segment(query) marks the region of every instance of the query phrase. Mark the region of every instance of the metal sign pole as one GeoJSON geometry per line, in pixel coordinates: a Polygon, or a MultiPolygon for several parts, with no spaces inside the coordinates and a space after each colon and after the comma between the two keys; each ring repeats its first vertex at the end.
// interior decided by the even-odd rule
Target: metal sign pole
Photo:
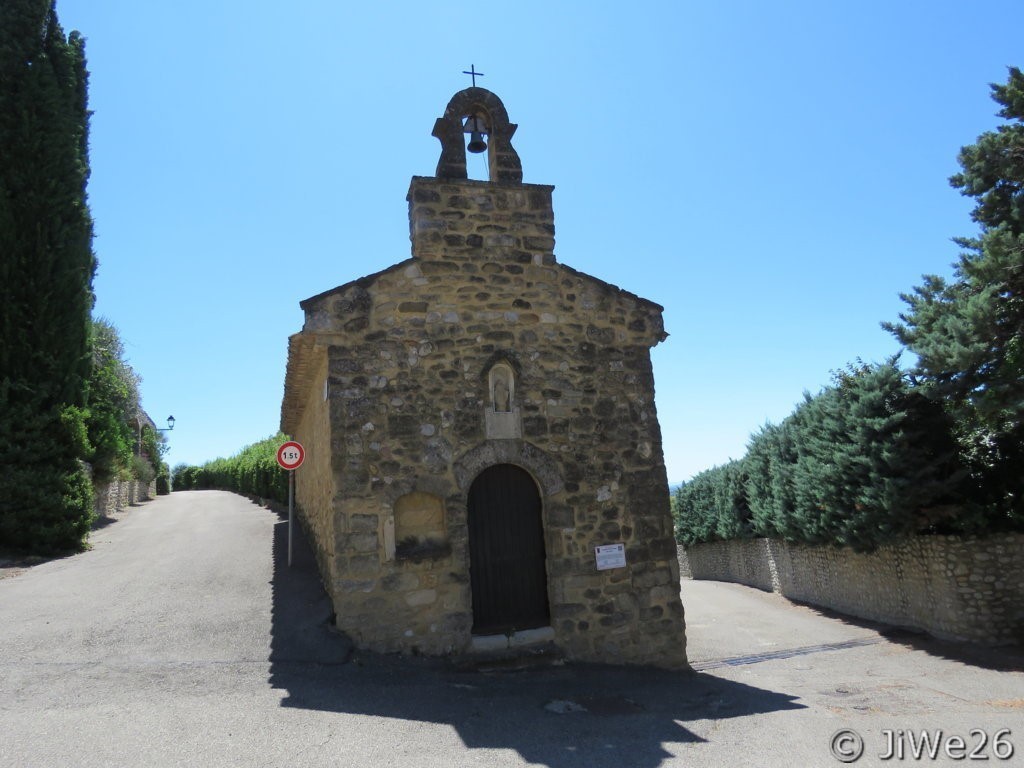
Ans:
{"type": "Polygon", "coordinates": [[[288,566],[291,567],[292,563],[293,541],[293,519],[294,497],[294,480],[295,470],[289,470],[288,521],[288,566]]]}
{"type": "Polygon", "coordinates": [[[288,555],[287,559],[288,567],[292,566],[294,513],[294,497],[295,471],[304,461],[304,450],[299,442],[287,441],[280,446],[277,451],[277,463],[288,472],[288,555]]]}

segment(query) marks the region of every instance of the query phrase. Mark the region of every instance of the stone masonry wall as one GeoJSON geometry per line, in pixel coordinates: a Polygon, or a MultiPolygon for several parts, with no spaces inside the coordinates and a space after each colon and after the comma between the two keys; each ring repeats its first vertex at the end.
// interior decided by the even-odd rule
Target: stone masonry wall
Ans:
{"type": "Polygon", "coordinates": [[[491,463],[510,462],[528,469],[542,488],[551,615],[557,644],[577,660],[685,665],[685,641],[676,561],[649,349],[664,337],[659,306],[554,262],[550,187],[414,179],[409,198],[414,259],[302,303],[308,317],[304,331],[330,342],[328,377],[337,494],[331,506],[335,532],[335,577],[330,587],[341,627],[361,645],[384,651],[458,652],[468,647],[472,622],[466,504],[468,487],[477,473],[491,463]],[[434,496],[443,504],[445,546],[427,558],[403,558],[394,554],[394,502],[414,492],[434,496]],[[502,360],[515,371],[515,404],[521,434],[488,439],[484,414],[489,405],[488,370],[502,360]],[[625,541],[628,568],[596,571],[593,547],[625,541]]]}
{"type": "Polygon", "coordinates": [[[151,500],[156,494],[156,484],[155,480],[146,485],[136,480],[114,480],[108,483],[94,485],[94,510],[98,517],[109,517],[129,506],[139,502],[151,500]]]}
{"type": "MultiPolygon", "coordinates": [[[[305,454],[302,466],[296,471],[295,492],[296,509],[311,533],[311,541],[321,574],[325,584],[332,583],[334,572],[334,523],[332,511],[334,492],[334,475],[331,457],[331,445],[329,400],[325,400],[323,388],[314,388],[309,392],[298,431],[305,454]]],[[[327,368],[326,359],[322,359],[313,373],[313,378],[318,381],[325,381],[327,368]]]]}
{"type": "Polygon", "coordinates": [[[753,539],[749,540],[736,540],[689,547],[678,546],[681,573],[686,573],[688,578],[737,582],[767,591],[778,591],[778,580],[774,570],[774,561],[769,550],[769,539],[753,539]]]}
{"type": "Polygon", "coordinates": [[[920,629],[938,637],[996,645],[1024,643],[1024,534],[1011,534],[982,539],[947,536],[921,536],[865,554],[828,546],[815,547],[765,539],[706,543],[679,550],[694,578],[739,582],[863,618],[920,629]]]}

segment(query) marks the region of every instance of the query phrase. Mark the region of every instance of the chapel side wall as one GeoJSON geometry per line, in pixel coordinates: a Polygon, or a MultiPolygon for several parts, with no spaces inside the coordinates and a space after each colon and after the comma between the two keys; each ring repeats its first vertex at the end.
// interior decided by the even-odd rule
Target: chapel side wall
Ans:
{"type": "Polygon", "coordinates": [[[556,642],[578,660],[685,665],[683,623],[661,440],[655,407],[649,348],[663,337],[660,307],[554,262],[551,188],[417,179],[409,193],[414,259],[316,300],[307,307],[307,321],[337,334],[329,374],[336,455],[336,574],[332,585],[339,625],[361,645],[375,649],[444,653],[466,649],[472,624],[466,498],[469,483],[486,464],[508,461],[528,468],[542,486],[550,602],[556,642]],[[388,546],[396,499],[413,491],[435,495],[444,504],[447,551],[418,561],[395,556],[388,546]],[[486,373],[497,361],[508,361],[516,371],[515,400],[522,435],[489,440],[483,411],[491,406],[486,373]],[[625,542],[628,568],[598,572],[595,567],[594,546],[625,542]],[[559,477],[543,479],[540,452],[557,462],[559,477]],[[469,472],[458,462],[472,452],[488,460],[469,472]]]}
{"type": "MultiPolygon", "coordinates": [[[[329,416],[329,402],[325,400],[322,386],[314,386],[309,393],[296,434],[291,436],[303,445],[305,456],[302,466],[296,472],[295,498],[297,509],[312,537],[311,543],[325,584],[330,585],[333,571],[334,551],[333,512],[334,482],[331,455],[331,424],[329,416]]],[[[327,376],[327,363],[324,357],[317,366],[313,381],[324,382],[327,376]]]]}

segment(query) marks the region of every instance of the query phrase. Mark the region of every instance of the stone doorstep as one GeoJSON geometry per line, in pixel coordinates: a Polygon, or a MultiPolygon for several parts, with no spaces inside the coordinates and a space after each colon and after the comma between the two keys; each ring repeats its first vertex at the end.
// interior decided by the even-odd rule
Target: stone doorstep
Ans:
{"type": "Polygon", "coordinates": [[[523,648],[548,643],[554,640],[555,636],[554,629],[549,626],[534,629],[518,631],[510,635],[501,634],[491,635],[473,635],[469,649],[471,653],[488,653],[515,648],[523,648]]]}

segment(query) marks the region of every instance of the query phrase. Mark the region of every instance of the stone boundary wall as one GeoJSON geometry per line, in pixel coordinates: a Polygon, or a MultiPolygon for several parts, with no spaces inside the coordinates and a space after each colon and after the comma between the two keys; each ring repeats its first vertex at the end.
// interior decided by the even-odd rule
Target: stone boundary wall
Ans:
{"type": "Polygon", "coordinates": [[[156,495],[156,481],[145,484],[137,480],[114,480],[106,484],[97,483],[94,487],[94,508],[98,518],[109,517],[129,506],[153,499],[156,495]]]}
{"type": "Polygon", "coordinates": [[[774,539],[732,540],[678,548],[681,574],[690,578],[736,582],[779,593],[786,597],[875,621],[922,630],[939,638],[993,645],[1024,644],[1024,534],[1007,534],[985,538],[946,536],[923,536],[880,548],[872,554],[861,554],[845,548],[796,544],[774,539]]]}

